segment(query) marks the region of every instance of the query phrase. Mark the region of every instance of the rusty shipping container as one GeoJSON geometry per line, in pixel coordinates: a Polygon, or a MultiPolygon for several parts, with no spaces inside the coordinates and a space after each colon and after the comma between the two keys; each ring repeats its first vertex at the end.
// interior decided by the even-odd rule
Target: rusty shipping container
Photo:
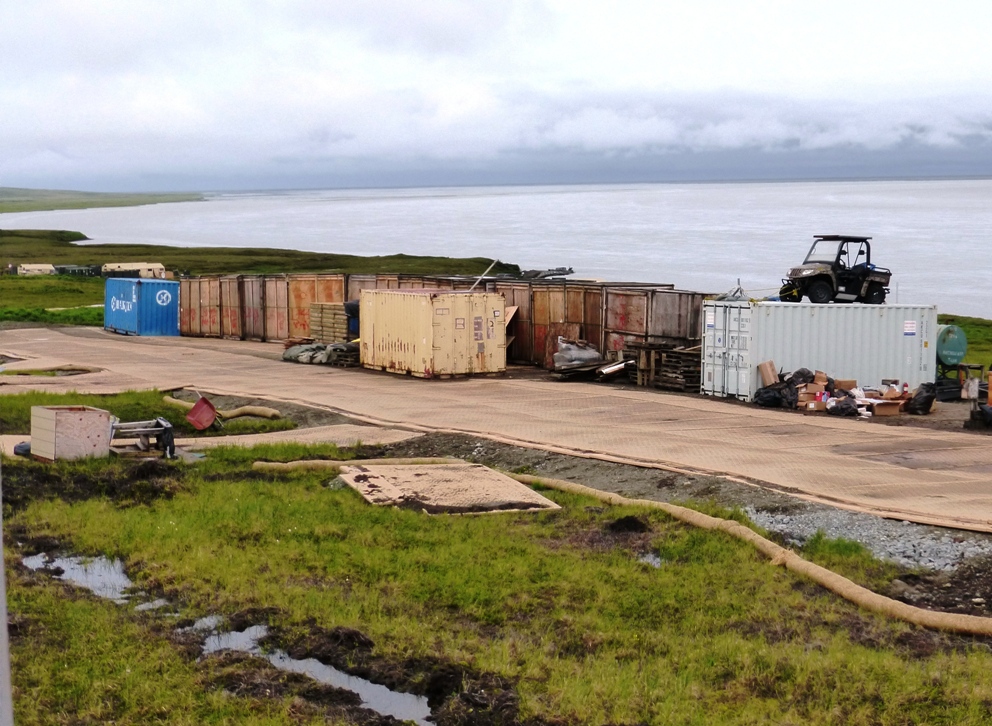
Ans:
{"type": "Polygon", "coordinates": [[[604,322],[603,351],[622,350],[632,343],[647,343],[692,346],[700,343],[700,325],[703,301],[708,297],[705,293],[654,287],[634,288],[619,288],[607,287],[604,291],[604,322]]]}
{"type": "Polygon", "coordinates": [[[366,290],[361,291],[360,306],[360,353],[362,366],[427,378],[443,376],[504,372],[506,363],[505,332],[505,300],[500,293],[457,291],[366,290]]]}
{"type": "Polygon", "coordinates": [[[180,335],[189,336],[220,337],[221,333],[221,315],[220,278],[213,276],[181,278],[179,286],[180,296],[180,335]]]}
{"type": "Polygon", "coordinates": [[[310,337],[310,304],[315,303],[345,303],[346,276],[342,274],[293,274],[288,276],[288,337],[310,337]]]}
{"type": "Polygon", "coordinates": [[[241,298],[242,316],[242,333],[244,339],[265,341],[265,335],[264,292],[265,292],[264,277],[260,275],[245,275],[240,278],[239,286],[241,298]]]}
{"type": "Polygon", "coordinates": [[[227,338],[239,339],[243,338],[241,280],[240,276],[225,276],[220,278],[220,332],[222,337],[227,338]]]}

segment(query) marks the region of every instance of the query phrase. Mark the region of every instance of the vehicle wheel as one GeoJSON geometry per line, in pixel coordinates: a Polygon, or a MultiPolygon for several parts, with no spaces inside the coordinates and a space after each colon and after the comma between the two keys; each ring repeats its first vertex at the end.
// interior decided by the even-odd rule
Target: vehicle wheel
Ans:
{"type": "Polygon", "coordinates": [[[884,303],[886,296],[886,291],[883,285],[877,282],[872,282],[869,285],[864,301],[868,304],[880,304],[884,303]]]}
{"type": "Polygon", "coordinates": [[[829,303],[833,298],[833,287],[825,280],[815,280],[808,285],[806,292],[807,296],[812,303],[829,303]]]}
{"type": "Polygon", "coordinates": [[[780,301],[784,302],[797,303],[801,301],[802,297],[802,293],[794,283],[788,283],[783,285],[780,290],[779,297],[780,301]]]}

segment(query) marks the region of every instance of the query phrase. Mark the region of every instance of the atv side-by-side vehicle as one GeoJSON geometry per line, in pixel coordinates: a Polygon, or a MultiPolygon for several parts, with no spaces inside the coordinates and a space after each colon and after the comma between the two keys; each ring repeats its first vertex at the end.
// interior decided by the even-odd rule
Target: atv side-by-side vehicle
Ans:
{"type": "Polygon", "coordinates": [[[862,302],[869,304],[880,304],[884,302],[891,277],[891,270],[874,266],[871,261],[870,237],[839,235],[817,235],[802,265],[791,269],[780,290],[779,299],[785,302],[799,302],[805,297],[814,303],[830,303],[862,302]]]}

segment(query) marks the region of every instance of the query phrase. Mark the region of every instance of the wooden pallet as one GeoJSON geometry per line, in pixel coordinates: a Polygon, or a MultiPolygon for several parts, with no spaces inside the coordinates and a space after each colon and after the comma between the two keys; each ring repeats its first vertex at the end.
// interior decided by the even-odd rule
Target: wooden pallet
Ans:
{"type": "Polygon", "coordinates": [[[673,348],[640,344],[632,351],[636,353],[637,369],[631,371],[631,380],[638,385],[668,390],[687,391],[698,391],[701,383],[701,348],[697,346],[690,348],[673,348]]]}

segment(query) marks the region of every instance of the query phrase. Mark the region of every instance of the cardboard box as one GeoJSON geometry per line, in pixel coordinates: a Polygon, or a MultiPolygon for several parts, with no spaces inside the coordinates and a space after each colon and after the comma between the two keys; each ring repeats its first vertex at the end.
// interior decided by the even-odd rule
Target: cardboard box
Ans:
{"type": "Polygon", "coordinates": [[[902,390],[895,386],[890,386],[882,393],[882,398],[888,400],[894,400],[902,398],[902,390]]]}
{"type": "Polygon", "coordinates": [[[769,386],[779,382],[778,372],[773,361],[766,361],[758,365],[758,371],[763,387],[769,386]]]}
{"type": "Polygon", "coordinates": [[[819,393],[825,391],[825,385],[817,383],[809,383],[804,386],[805,392],[810,393],[819,393]]]}
{"type": "Polygon", "coordinates": [[[800,405],[810,402],[816,402],[816,393],[800,393],[798,399],[800,405]]]}
{"type": "Polygon", "coordinates": [[[841,389],[850,391],[852,389],[857,387],[857,379],[835,379],[835,389],[841,389]]]}
{"type": "Polygon", "coordinates": [[[826,401],[810,401],[805,404],[804,412],[815,412],[826,411],[826,401]]]}
{"type": "Polygon", "coordinates": [[[899,415],[902,404],[902,401],[888,401],[880,399],[872,402],[872,413],[876,416],[888,416],[899,415]]]}
{"type": "Polygon", "coordinates": [[[825,386],[828,382],[826,373],[818,370],[815,372],[814,383],[823,385],[825,386]]]}
{"type": "Polygon", "coordinates": [[[882,399],[882,395],[878,391],[872,390],[864,390],[864,397],[868,399],[882,399]]]}

